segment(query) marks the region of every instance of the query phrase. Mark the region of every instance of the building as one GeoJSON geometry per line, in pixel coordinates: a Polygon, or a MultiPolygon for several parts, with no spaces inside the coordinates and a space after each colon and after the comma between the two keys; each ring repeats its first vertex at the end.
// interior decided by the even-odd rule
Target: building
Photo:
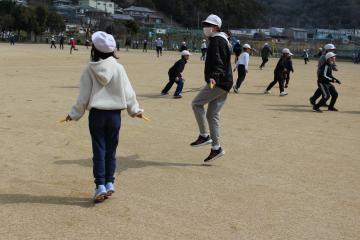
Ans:
{"type": "Polygon", "coordinates": [[[137,21],[143,24],[148,25],[154,25],[163,23],[164,21],[163,17],[161,16],[155,11],[148,8],[143,7],[131,6],[131,7],[123,9],[123,13],[132,17],[137,21]]]}
{"type": "Polygon", "coordinates": [[[301,40],[307,40],[308,36],[308,31],[306,29],[296,28],[289,28],[285,29],[283,34],[284,36],[290,38],[288,39],[301,40]]]}
{"type": "Polygon", "coordinates": [[[78,4],[82,7],[91,7],[105,12],[110,14],[114,14],[115,10],[115,4],[109,0],[80,0],[78,4]]]}

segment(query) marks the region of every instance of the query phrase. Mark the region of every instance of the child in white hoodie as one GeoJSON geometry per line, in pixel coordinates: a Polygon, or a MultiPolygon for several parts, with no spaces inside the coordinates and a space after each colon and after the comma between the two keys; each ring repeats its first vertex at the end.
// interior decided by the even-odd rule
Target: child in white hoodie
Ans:
{"type": "Polygon", "coordinates": [[[117,62],[114,52],[116,47],[116,43],[113,36],[104,32],[98,31],[92,35],[93,48],[92,51],[92,61],[88,64],[83,73],[80,80],[80,92],[76,103],[72,108],[65,121],[78,120],[84,115],[86,109],[90,111],[89,116],[89,128],[92,140],[93,158],[93,172],[96,186],[94,200],[96,202],[101,202],[108,196],[115,192],[113,184],[115,179],[114,175],[116,167],[116,149],[118,144],[119,132],[121,124],[121,110],[126,109],[130,116],[142,118],[143,110],[139,108],[135,93],[131,85],[125,70],[123,66],[117,62]]]}

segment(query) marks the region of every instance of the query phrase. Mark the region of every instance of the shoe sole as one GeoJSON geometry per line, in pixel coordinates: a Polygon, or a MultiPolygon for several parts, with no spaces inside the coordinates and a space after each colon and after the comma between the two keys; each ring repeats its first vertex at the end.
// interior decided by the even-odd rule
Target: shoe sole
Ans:
{"type": "Polygon", "coordinates": [[[94,203],[99,203],[103,202],[106,198],[106,193],[103,193],[94,197],[94,203]]]}
{"type": "Polygon", "coordinates": [[[115,191],[111,190],[106,193],[106,197],[108,197],[112,196],[113,193],[115,193],[115,191]]]}
{"type": "Polygon", "coordinates": [[[211,144],[212,142],[212,140],[207,140],[209,141],[200,144],[194,145],[189,145],[192,147],[199,147],[211,144]]]}
{"type": "Polygon", "coordinates": [[[318,111],[313,109],[312,111],[318,113],[322,113],[322,111],[318,111]]]}
{"type": "Polygon", "coordinates": [[[206,163],[208,163],[213,161],[225,155],[225,151],[223,151],[217,155],[213,158],[206,161],[206,160],[203,161],[206,163]]]}

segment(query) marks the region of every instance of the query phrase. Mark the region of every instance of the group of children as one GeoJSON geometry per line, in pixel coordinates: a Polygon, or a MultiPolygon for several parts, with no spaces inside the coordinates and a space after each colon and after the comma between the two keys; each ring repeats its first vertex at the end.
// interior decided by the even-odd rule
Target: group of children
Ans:
{"type": "MultiPolygon", "coordinates": [[[[114,183],[115,179],[114,175],[116,167],[116,150],[119,140],[119,133],[121,126],[121,111],[126,110],[131,117],[144,118],[143,111],[140,107],[133,89],[123,66],[117,62],[117,56],[115,55],[116,43],[112,35],[99,31],[92,34],[92,43],[91,60],[83,72],[80,81],[80,91],[76,102],[64,121],[79,120],[84,114],[89,109],[89,129],[92,141],[93,159],[93,172],[96,187],[94,197],[94,202],[102,202],[115,192],[114,183]]],[[[205,62],[204,79],[206,83],[192,101],[192,108],[198,126],[199,134],[196,140],[190,143],[191,148],[211,145],[210,153],[204,160],[205,164],[226,154],[220,144],[220,112],[225,103],[231,89],[238,93],[248,70],[250,54],[252,49],[249,44],[244,44],[236,62],[235,69],[231,68],[231,46],[227,34],[221,31],[222,21],[217,15],[209,15],[203,22],[203,32],[208,40],[209,44],[203,46],[206,52],[202,54],[202,58],[205,62]],[[238,71],[238,78],[234,86],[232,72],[238,71]],[[204,105],[208,106],[206,111],[204,105]]],[[[324,105],[331,95],[332,99],[328,107],[329,111],[337,111],[334,106],[337,96],[336,88],[331,84],[335,82],[340,83],[332,74],[333,70],[337,70],[335,63],[335,46],[329,44],[324,47],[328,51],[320,58],[318,73],[318,90],[310,100],[313,105],[314,111],[321,112],[320,107],[324,105]],[[321,96],[321,100],[316,103],[316,99],[321,96]]],[[[181,92],[185,81],[182,74],[191,54],[185,47],[180,53],[181,57],[168,71],[169,81],[160,93],[166,96],[175,82],[177,87],[173,98],[181,98],[181,92]]],[[[286,80],[289,74],[293,69],[291,60],[292,52],[285,47],[274,71],[274,80],[270,83],[265,92],[270,94],[270,89],[278,82],[280,90],[280,97],[288,94],[283,90],[287,85],[286,80]]],[[[268,56],[273,53],[267,43],[262,52],[263,61],[260,67],[262,69],[268,60],[268,56]]],[[[161,57],[162,40],[157,38],[157,55],[161,57]]]]}

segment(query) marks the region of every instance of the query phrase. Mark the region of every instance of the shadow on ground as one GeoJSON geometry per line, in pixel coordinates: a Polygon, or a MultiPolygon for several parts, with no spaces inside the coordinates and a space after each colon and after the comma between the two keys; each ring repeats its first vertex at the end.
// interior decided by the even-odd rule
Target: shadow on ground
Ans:
{"type": "MultiPolygon", "coordinates": [[[[158,99],[170,97],[173,97],[171,92],[169,95],[161,95],[160,90],[159,93],[153,93],[137,94],[137,96],[140,100],[141,98],[146,99],[158,99]]],[[[183,90],[182,93],[183,94],[194,92],[198,92],[201,88],[187,88],[183,90]]],[[[173,86],[173,90],[175,90],[175,86],[173,86]]]]}
{"type": "MultiPolygon", "coordinates": [[[[197,164],[178,163],[174,162],[175,163],[167,162],[158,162],[139,160],[139,156],[137,155],[130,155],[132,156],[124,157],[118,157],[117,160],[117,172],[120,173],[129,169],[131,169],[142,168],[151,166],[166,167],[201,167],[205,165],[197,164]]],[[[92,167],[92,159],[81,159],[79,160],[59,160],[54,162],[55,164],[62,165],[77,165],[85,167],[92,167]]]]}
{"type": "Polygon", "coordinates": [[[276,108],[271,108],[266,110],[276,111],[291,112],[302,112],[300,113],[309,112],[313,112],[312,107],[308,105],[303,105],[285,104],[266,104],[263,106],[274,107],[278,107],[276,108]]]}
{"type": "Polygon", "coordinates": [[[79,206],[85,208],[89,208],[94,206],[93,200],[90,198],[65,197],[57,196],[41,196],[25,194],[0,194],[0,204],[19,204],[23,203],[40,204],[51,204],[58,205],[75,206],[79,206]]]}

